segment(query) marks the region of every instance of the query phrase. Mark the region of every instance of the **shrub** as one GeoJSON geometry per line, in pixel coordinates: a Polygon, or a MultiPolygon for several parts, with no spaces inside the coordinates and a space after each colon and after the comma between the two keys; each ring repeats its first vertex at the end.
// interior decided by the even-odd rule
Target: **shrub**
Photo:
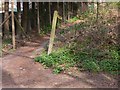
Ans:
{"type": "Polygon", "coordinates": [[[53,68],[53,72],[55,73],[59,73],[64,70],[69,68],[70,67],[74,66],[75,64],[75,62],[74,62],[72,57],[67,49],[60,49],[56,51],[55,51],[49,55],[48,55],[45,53],[42,54],[42,55],[35,58],[35,61],[38,62],[42,63],[44,66],[53,68]]]}
{"type": "Polygon", "coordinates": [[[79,68],[84,68],[82,69],[87,70],[95,72],[103,71],[111,73],[116,72],[118,72],[120,69],[120,67],[118,65],[119,61],[119,57],[118,52],[114,50],[110,50],[109,52],[105,52],[95,49],[89,50],[85,50],[77,52],[75,52],[76,50],[74,51],[75,48],[70,49],[66,48],[59,48],[59,49],[53,52],[49,55],[48,55],[45,53],[44,53],[40,56],[35,58],[35,61],[41,63],[46,67],[49,67],[53,69],[53,73],[57,74],[64,70],[66,70],[70,68],[70,67],[74,67],[75,66],[79,68]]]}
{"type": "Polygon", "coordinates": [[[118,60],[101,60],[103,61],[99,62],[101,70],[107,72],[111,73],[116,72],[118,72],[120,70],[118,64],[118,60]]]}
{"type": "Polygon", "coordinates": [[[91,60],[84,60],[82,65],[85,70],[95,71],[94,72],[100,71],[100,67],[99,66],[95,61],[91,60]]]}

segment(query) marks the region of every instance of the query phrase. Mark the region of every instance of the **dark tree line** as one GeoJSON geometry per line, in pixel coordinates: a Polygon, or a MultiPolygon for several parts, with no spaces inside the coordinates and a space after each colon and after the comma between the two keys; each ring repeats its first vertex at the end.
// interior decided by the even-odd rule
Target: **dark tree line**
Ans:
{"type": "MultiPolygon", "coordinates": [[[[92,4],[91,3],[85,2],[22,2],[24,3],[20,2],[17,2],[17,13],[16,11],[15,16],[18,22],[16,24],[16,20],[15,23],[15,30],[16,34],[20,39],[23,35],[23,31],[25,35],[26,34],[30,34],[28,33],[33,32],[40,33],[41,30],[44,30],[44,26],[45,27],[49,25],[51,25],[51,24],[53,17],[53,13],[56,9],[59,13],[59,15],[63,17],[63,21],[67,20],[74,16],[78,15],[78,16],[82,13],[86,11],[88,8],[88,4],[92,4]],[[23,8],[21,7],[22,5],[23,7],[23,8]],[[22,27],[22,31],[21,29],[22,27]]],[[[11,24],[10,19],[6,21],[4,25],[3,34],[3,38],[9,38],[11,32],[10,27],[11,27],[10,24],[11,24]]],[[[5,2],[4,4],[4,8],[5,14],[4,12],[4,17],[3,21],[4,20],[9,16],[11,12],[9,12],[9,2],[5,2]]]]}

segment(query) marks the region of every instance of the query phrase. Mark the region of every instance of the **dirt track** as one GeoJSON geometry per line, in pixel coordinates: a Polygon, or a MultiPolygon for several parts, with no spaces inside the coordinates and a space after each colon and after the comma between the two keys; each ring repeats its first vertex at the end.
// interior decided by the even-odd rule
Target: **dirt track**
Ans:
{"type": "Polygon", "coordinates": [[[51,88],[49,87],[56,88],[61,88],[59,87],[66,88],[94,88],[106,88],[117,87],[117,80],[112,77],[112,76],[105,74],[101,73],[97,74],[95,74],[88,72],[72,72],[75,73],[70,75],[64,74],[59,74],[57,75],[53,74],[51,70],[49,69],[44,69],[44,68],[41,64],[37,63],[35,63],[33,59],[38,51],[43,49],[44,45],[44,44],[48,39],[49,38],[44,38],[42,42],[34,43],[36,44],[32,46],[31,43],[30,46],[25,46],[18,49],[12,54],[6,55],[7,56],[3,57],[2,62],[3,66],[2,71],[3,72],[2,77],[2,84],[3,88],[9,87],[12,88],[12,87],[17,88],[51,88]]]}

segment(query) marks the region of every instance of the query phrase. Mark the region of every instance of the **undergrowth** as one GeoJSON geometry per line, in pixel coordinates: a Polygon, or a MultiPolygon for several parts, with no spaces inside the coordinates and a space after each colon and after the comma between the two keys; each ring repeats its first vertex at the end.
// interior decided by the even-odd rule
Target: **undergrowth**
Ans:
{"type": "Polygon", "coordinates": [[[42,55],[35,58],[35,61],[38,62],[42,63],[45,67],[49,67],[53,69],[53,73],[57,73],[56,74],[61,72],[65,70],[67,70],[71,67],[73,67],[82,68],[83,70],[87,70],[95,72],[101,72],[99,71],[108,72],[114,74],[118,74],[118,72],[120,68],[118,65],[119,59],[118,51],[112,50],[111,50],[108,52],[103,52],[96,50],[92,50],[92,52],[86,51],[80,51],[76,53],[71,49],[65,48],[61,48],[58,50],[53,52],[49,55],[46,54],[48,53],[43,53],[42,55]]]}
{"type": "Polygon", "coordinates": [[[42,29],[40,34],[43,35],[50,33],[52,26],[50,25],[46,25],[46,27],[43,27],[43,31],[42,29]]]}
{"type": "Polygon", "coordinates": [[[59,50],[53,52],[49,55],[46,54],[48,53],[43,53],[42,55],[35,58],[35,61],[38,62],[42,63],[45,67],[49,67],[53,68],[53,72],[55,73],[59,73],[64,70],[69,69],[69,67],[71,67],[75,65],[75,63],[73,57],[75,57],[68,52],[70,51],[64,48],[60,48],[59,50]]]}
{"type": "Polygon", "coordinates": [[[71,19],[68,21],[66,22],[74,22],[79,19],[84,19],[86,20],[85,24],[84,22],[82,22],[66,29],[66,31],[65,33],[65,30],[61,32],[62,35],[66,34],[66,32],[71,32],[74,30],[83,33],[83,39],[85,40],[80,41],[82,34],[81,35],[81,37],[76,39],[76,40],[71,43],[68,43],[71,45],[67,45],[66,43],[66,46],[62,48],[58,48],[58,49],[53,51],[50,55],[47,55],[47,52],[42,53],[41,55],[35,58],[35,61],[41,63],[46,67],[52,68],[53,72],[57,74],[63,71],[65,71],[72,67],[77,67],[79,71],[80,70],[85,70],[95,72],[107,72],[113,74],[119,74],[120,68],[119,64],[120,62],[120,55],[119,57],[120,51],[119,46],[118,46],[112,41],[116,41],[116,37],[114,34],[112,35],[107,31],[110,31],[111,33],[108,23],[113,24],[115,20],[109,19],[108,17],[108,20],[104,21],[104,19],[101,19],[99,23],[99,26],[96,26],[96,16],[92,14],[94,13],[89,14],[89,12],[84,13],[86,14],[81,15],[81,17],[75,17],[71,19]],[[95,27],[99,28],[98,29],[97,31],[95,27]],[[87,33],[89,34],[84,34],[87,33]]]}

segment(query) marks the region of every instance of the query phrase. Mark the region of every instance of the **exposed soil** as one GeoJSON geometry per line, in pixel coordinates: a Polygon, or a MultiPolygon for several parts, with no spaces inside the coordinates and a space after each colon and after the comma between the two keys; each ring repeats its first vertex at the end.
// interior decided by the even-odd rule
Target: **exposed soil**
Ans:
{"type": "Polygon", "coordinates": [[[34,60],[33,58],[41,52],[44,48],[46,42],[48,42],[49,37],[44,37],[42,38],[36,39],[37,41],[27,43],[27,45],[19,48],[11,54],[9,54],[3,57],[2,60],[2,84],[3,88],[51,88],[49,87],[56,88],[77,88],[114,88],[118,87],[117,84],[117,78],[107,74],[101,73],[82,72],[79,72],[72,69],[69,74],[62,73],[57,75],[53,74],[51,69],[44,69],[44,68],[41,64],[34,62],[34,60]]]}

